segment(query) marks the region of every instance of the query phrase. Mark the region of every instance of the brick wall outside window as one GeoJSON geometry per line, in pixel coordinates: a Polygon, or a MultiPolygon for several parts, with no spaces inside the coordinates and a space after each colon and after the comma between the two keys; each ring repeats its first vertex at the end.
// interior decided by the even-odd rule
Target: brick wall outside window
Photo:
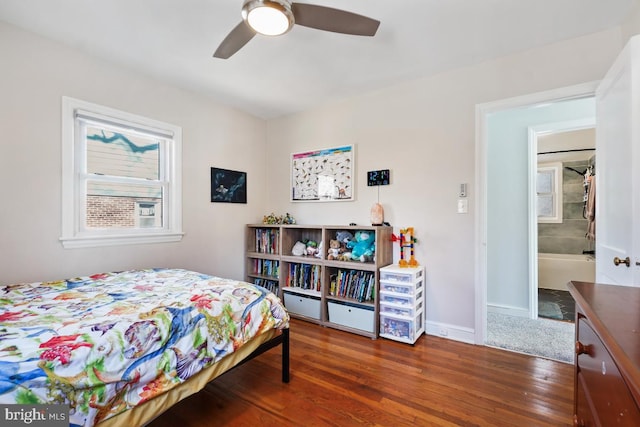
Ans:
{"type": "Polygon", "coordinates": [[[88,194],[87,201],[87,227],[92,228],[130,228],[135,226],[135,199],[128,197],[94,196],[88,194]]]}

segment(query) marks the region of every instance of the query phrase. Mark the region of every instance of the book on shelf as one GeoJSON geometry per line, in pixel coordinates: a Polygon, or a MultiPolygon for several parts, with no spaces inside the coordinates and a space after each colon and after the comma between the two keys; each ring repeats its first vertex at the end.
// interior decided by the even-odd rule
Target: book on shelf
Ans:
{"type": "Polygon", "coordinates": [[[278,282],[274,280],[265,279],[261,278],[254,278],[253,283],[255,285],[260,286],[276,294],[277,296],[279,289],[278,282]]]}
{"type": "Polygon", "coordinates": [[[320,291],[321,277],[321,268],[319,265],[315,265],[298,263],[290,263],[288,275],[286,283],[290,287],[295,287],[309,290],[320,291]]]}
{"type": "Polygon", "coordinates": [[[279,277],[279,260],[273,260],[253,259],[254,266],[253,270],[255,274],[272,277],[276,278],[279,277]]]}
{"type": "Polygon", "coordinates": [[[256,228],[255,231],[255,252],[261,253],[272,254],[279,254],[279,237],[280,233],[279,229],[275,228],[256,228]]]}
{"type": "Polygon", "coordinates": [[[334,279],[332,274],[329,293],[333,296],[355,299],[359,302],[365,302],[374,300],[375,296],[375,277],[373,273],[369,271],[353,270],[348,270],[338,269],[334,279]]]}

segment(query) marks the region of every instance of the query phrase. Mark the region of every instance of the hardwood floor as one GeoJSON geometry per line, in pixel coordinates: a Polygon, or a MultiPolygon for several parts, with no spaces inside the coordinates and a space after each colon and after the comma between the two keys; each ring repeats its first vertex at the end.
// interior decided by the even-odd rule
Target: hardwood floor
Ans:
{"type": "Polygon", "coordinates": [[[423,336],[412,346],[384,339],[373,340],[294,319],[291,323],[291,383],[285,384],[280,381],[280,349],[272,350],[218,378],[199,393],[188,398],[161,415],[148,427],[265,426],[539,426],[571,426],[573,402],[573,365],[548,360],[481,346],[470,345],[432,336],[423,336]]]}

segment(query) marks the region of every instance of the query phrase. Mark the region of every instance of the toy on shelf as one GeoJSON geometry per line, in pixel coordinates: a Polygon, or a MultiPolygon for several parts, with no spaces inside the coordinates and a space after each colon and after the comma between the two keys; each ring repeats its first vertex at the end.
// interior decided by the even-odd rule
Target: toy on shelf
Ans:
{"type": "Polygon", "coordinates": [[[400,233],[399,237],[392,233],[392,241],[398,241],[400,245],[400,260],[398,264],[401,268],[412,267],[417,267],[419,264],[415,258],[414,253],[414,244],[417,243],[417,239],[414,236],[414,227],[409,227],[404,229],[400,229],[400,233]],[[405,258],[405,251],[409,250],[409,259],[408,262],[405,258]]]}
{"type": "Polygon", "coordinates": [[[372,262],[375,252],[375,234],[369,231],[363,230],[361,231],[356,231],[354,239],[347,243],[346,247],[351,250],[351,256],[353,260],[364,262],[372,262]]]}
{"type": "Polygon", "coordinates": [[[272,214],[263,216],[263,224],[296,224],[296,219],[287,212],[286,215],[276,216],[273,212],[272,214]]]}
{"type": "Polygon", "coordinates": [[[341,244],[339,240],[335,239],[331,239],[329,243],[329,247],[327,255],[327,259],[330,260],[338,260],[340,255],[340,254],[344,252],[344,249],[341,244]]]}
{"type": "Polygon", "coordinates": [[[320,245],[314,240],[309,239],[305,239],[302,241],[297,241],[294,245],[291,250],[292,255],[297,256],[307,256],[322,257],[318,252],[322,250],[321,241],[320,245]]]}

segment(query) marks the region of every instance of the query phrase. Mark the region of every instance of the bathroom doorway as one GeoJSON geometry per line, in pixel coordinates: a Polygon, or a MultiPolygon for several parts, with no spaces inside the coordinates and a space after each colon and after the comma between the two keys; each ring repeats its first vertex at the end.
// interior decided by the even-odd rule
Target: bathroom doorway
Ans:
{"type": "Polygon", "coordinates": [[[530,188],[531,221],[537,230],[536,236],[531,236],[537,245],[537,250],[531,254],[531,267],[537,274],[530,283],[530,292],[532,300],[532,318],[536,317],[573,322],[575,305],[566,285],[570,280],[595,281],[595,242],[589,235],[589,214],[594,210],[594,193],[590,191],[596,163],[595,148],[595,120],[589,119],[551,123],[530,128],[529,137],[530,153],[536,153],[530,157],[530,165],[535,175],[533,184],[530,188]]]}
{"type": "MultiPolygon", "coordinates": [[[[497,102],[478,106],[478,135],[477,158],[479,204],[478,241],[479,257],[477,283],[476,342],[487,344],[487,317],[506,316],[514,321],[537,320],[537,261],[531,264],[531,259],[537,252],[538,243],[537,228],[537,214],[530,212],[536,205],[530,189],[535,183],[537,168],[530,165],[529,158],[538,156],[529,143],[530,129],[554,123],[588,120],[595,120],[595,104],[593,97],[596,84],[592,83],[497,102]],[[535,297],[530,285],[533,281],[536,285],[535,297]]],[[[572,326],[568,324],[567,340],[572,343],[572,326]]],[[[517,339],[522,337],[522,332],[515,331],[512,336],[517,339]]],[[[543,332],[540,339],[550,334],[543,332]]],[[[541,133],[544,129],[534,129],[541,133]]]]}

